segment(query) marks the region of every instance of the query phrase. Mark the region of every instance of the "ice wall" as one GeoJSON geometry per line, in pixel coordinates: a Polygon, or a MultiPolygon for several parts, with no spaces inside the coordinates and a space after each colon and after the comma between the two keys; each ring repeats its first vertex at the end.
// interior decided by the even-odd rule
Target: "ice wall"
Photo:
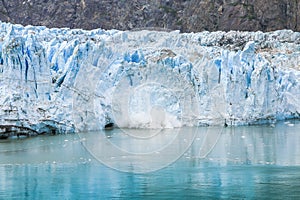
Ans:
{"type": "Polygon", "coordinates": [[[120,127],[141,128],[166,128],[205,124],[234,125],[268,122],[290,118],[300,118],[300,33],[284,30],[267,33],[257,32],[211,32],[191,33],[144,31],[131,32],[112,30],[106,31],[101,29],[89,31],[74,29],[50,29],[43,27],[24,26],[5,23],[0,24],[0,125],[12,125],[29,127],[39,132],[69,132],[100,129],[110,122],[120,127]]]}

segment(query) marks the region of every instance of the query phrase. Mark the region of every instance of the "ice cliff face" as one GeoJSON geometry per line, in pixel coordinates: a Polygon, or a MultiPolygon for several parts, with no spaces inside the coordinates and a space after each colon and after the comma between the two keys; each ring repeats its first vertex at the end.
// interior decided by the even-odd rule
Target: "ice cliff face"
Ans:
{"type": "Polygon", "coordinates": [[[48,29],[44,27],[24,26],[0,23],[0,125],[10,125],[28,127],[39,132],[69,132],[100,129],[110,122],[122,127],[159,128],[181,127],[187,125],[216,124],[248,124],[300,117],[300,33],[285,30],[267,33],[257,32],[208,32],[181,34],[176,31],[170,33],[150,31],[127,32],[112,30],[108,31],[100,30],[85,31],[77,29],[48,29]]]}

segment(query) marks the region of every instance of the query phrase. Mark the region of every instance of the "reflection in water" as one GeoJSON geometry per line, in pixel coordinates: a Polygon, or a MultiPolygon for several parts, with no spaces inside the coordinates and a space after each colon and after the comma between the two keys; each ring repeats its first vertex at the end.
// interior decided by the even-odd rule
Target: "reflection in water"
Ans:
{"type": "Polygon", "coordinates": [[[91,157],[89,153],[85,151],[84,147],[81,144],[80,138],[74,134],[69,135],[49,136],[42,136],[30,138],[22,139],[0,140],[0,165],[11,164],[11,165],[18,164],[26,164],[59,163],[69,163],[88,162],[91,157]]]}
{"type": "Polygon", "coordinates": [[[300,166],[300,123],[296,120],[295,123],[291,124],[280,123],[275,126],[258,126],[227,128],[226,129],[219,139],[213,150],[206,158],[212,161],[216,161],[222,164],[234,163],[239,164],[249,164],[253,165],[260,164],[267,164],[289,166],[300,166]]]}
{"type": "Polygon", "coordinates": [[[104,164],[114,169],[126,172],[144,173],[158,170],[167,166],[179,159],[187,150],[192,144],[197,133],[197,128],[187,127],[183,129],[155,129],[151,130],[129,129],[116,129],[109,132],[110,134],[99,132],[82,133],[78,135],[83,139],[82,143],[89,152],[98,160],[104,164]]]}
{"type": "MultiPolygon", "coordinates": [[[[246,199],[299,199],[300,195],[300,123],[296,121],[292,124],[279,123],[274,127],[270,126],[230,127],[222,129],[215,127],[206,127],[195,129],[197,133],[194,138],[194,142],[179,160],[158,171],[143,174],[123,173],[106,167],[93,159],[81,144],[88,141],[88,135],[84,138],[74,135],[67,135],[48,137],[39,137],[22,140],[13,140],[0,141],[0,199],[64,199],[135,198],[151,199],[158,196],[169,199],[195,198],[212,199],[223,198],[246,199]]],[[[117,139],[128,136],[118,136],[115,131],[109,138],[115,140],[115,146],[123,143],[117,139]]],[[[179,152],[175,148],[181,148],[174,145],[174,155],[179,152]]],[[[162,138],[161,144],[169,144],[160,136],[156,136],[162,138]]],[[[131,147],[131,151],[136,151],[142,147],[135,148],[131,147]]],[[[157,146],[148,144],[150,149],[157,146]]],[[[167,153],[172,155],[171,148],[167,153]]],[[[115,157],[119,162],[123,160],[115,157]]]]}

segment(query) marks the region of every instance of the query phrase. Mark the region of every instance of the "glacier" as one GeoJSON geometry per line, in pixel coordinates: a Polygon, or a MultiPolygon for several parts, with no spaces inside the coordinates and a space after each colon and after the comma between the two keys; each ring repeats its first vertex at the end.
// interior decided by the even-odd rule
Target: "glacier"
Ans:
{"type": "Polygon", "coordinates": [[[79,29],[57,28],[48,29],[42,26],[25,26],[1,22],[0,27],[0,127],[25,127],[38,133],[63,133],[104,129],[106,124],[113,123],[118,127],[137,128],[167,128],[204,125],[243,125],[261,123],[272,123],[281,120],[300,117],[300,33],[289,30],[280,30],[272,32],[241,32],[237,31],[217,32],[183,33],[177,31],[168,32],[144,30],[140,31],[124,31],[99,29],[88,31],[79,29]]]}

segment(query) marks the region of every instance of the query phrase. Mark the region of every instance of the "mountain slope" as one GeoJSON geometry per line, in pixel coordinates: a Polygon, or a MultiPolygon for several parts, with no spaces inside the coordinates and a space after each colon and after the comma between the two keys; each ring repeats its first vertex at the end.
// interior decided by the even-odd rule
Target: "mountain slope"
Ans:
{"type": "Polygon", "coordinates": [[[129,0],[74,0],[70,1],[54,0],[49,1],[45,0],[0,0],[0,20],[13,23],[19,23],[25,25],[43,25],[49,27],[64,27],[90,29],[100,28],[125,30],[142,29],[151,27],[157,29],[161,28],[165,29],[180,30],[183,32],[197,32],[205,30],[212,31],[220,30],[267,31],[282,29],[291,29],[295,31],[300,31],[300,26],[298,18],[300,15],[300,5],[298,0],[199,0],[129,0]]]}

